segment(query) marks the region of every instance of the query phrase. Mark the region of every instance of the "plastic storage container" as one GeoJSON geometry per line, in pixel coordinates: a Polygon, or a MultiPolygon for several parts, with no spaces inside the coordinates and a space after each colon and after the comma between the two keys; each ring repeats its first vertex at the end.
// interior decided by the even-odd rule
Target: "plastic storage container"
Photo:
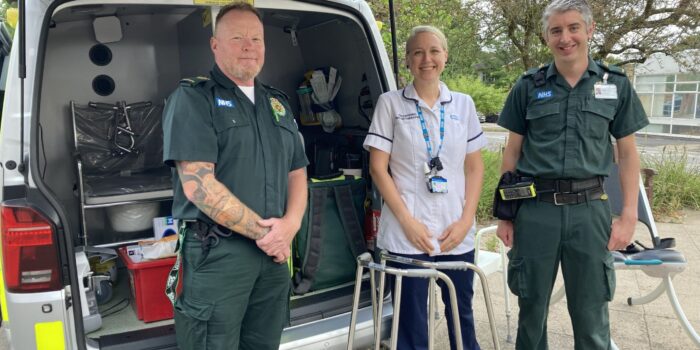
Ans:
{"type": "Polygon", "coordinates": [[[134,306],[138,319],[147,322],[151,322],[173,318],[173,308],[164,291],[168,274],[175,262],[175,257],[134,263],[128,256],[124,247],[118,249],[118,253],[128,269],[133,301],[130,303],[134,306]]]}

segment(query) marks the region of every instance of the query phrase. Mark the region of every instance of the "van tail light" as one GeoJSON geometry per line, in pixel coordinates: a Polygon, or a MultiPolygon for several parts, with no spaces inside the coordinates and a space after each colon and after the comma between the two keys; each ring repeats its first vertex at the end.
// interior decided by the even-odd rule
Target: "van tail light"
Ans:
{"type": "Polygon", "coordinates": [[[54,225],[40,213],[30,207],[18,206],[9,206],[4,204],[0,207],[2,219],[1,224],[3,264],[6,288],[9,292],[20,293],[39,292],[57,290],[61,289],[61,279],[59,275],[58,245],[56,241],[54,225]]]}

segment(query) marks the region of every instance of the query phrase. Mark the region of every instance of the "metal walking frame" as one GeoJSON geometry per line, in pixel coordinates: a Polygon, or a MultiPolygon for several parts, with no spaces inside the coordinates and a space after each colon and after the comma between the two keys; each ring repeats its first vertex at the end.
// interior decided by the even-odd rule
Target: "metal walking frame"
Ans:
{"type": "Polygon", "coordinates": [[[454,333],[457,340],[457,349],[462,350],[462,338],[455,287],[451,279],[444,273],[437,270],[473,270],[480,279],[482,287],[495,350],[500,349],[488,284],[485,274],[476,265],[465,262],[430,262],[392,255],[383,251],[380,254],[381,263],[375,263],[369,253],[365,253],[357,258],[358,265],[357,269],[350,328],[348,339],[347,350],[353,349],[353,345],[361,285],[364,269],[368,269],[370,273],[371,296],[375,335],[374,350],[380,349],[381,341],[381,322],[380,317],[383,311],[383,303],[381,302],[385,287],[385,274],[388,273],[396,276],[390,349],[394,350],[397,346],[397,340],[403,277],[420,278],[426,278],[430,280],[428,293],[429,297],[428,326],[429,330],[428,349],[434,349],[435,323],[434,315],[436,306],[435,293],[437,279],[443,280],[448,288],[452,310],[454,333]],[[409,269],[394,268],[386,266],[386,261],[392,261],[408,265],[412,265],[421,268],[409,269]],[[375,270],[380,273],[379,289],[377,291],[376,285],[375,270]]]}

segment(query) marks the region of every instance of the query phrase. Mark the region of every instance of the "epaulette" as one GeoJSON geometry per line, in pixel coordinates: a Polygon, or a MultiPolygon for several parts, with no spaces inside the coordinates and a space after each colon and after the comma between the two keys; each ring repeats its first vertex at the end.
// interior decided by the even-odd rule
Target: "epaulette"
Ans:
{"type": "Polygon", "coordinates": [[[546,81],[546,72],[550,64],[543,64],[538,67],[530,69],[523,74],[523,78],[531,76],[534,81],[536,88],[545,85],[546,81]]]}
{"type": "Polygon", "coordinates": [[[619,75],[626,76],[626,75],[625,71],[621,68],[617,66],[608,64],[608,63],[602,60],[595,60],[596,64],[600,66],[604,70],[607,72],[614,73],[619,75]]]}
{"type": "Polygon", "coordinates": [[[198,77],[185,78],[180,80],[180,85],[184,86],[193,87],[208,81],[210,80],[210,78],[205,76],[196,76],[198,77]]]}
{"type": "Polygon", "coordinates": [[[283,91],[277,88],[273,87],[269,85],[263,84],[261,82],[261,85],[270,91],[274,93],[276,93],[282,96],[288,101],[289,99],[288,95],[283,91]]]}

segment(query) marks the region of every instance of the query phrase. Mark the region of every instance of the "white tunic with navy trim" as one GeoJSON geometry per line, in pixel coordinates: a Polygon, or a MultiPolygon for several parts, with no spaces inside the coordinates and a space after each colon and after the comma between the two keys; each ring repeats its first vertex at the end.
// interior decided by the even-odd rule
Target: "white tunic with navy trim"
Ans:
{"type": "MultiPolygon", "coordinates": [[[[432,108],[419,98],[412,84],[401,90],[384,93],[379,97],[368,134],[364,142],[364,147],[367,151],[372,147],[390,154],[389,166],[393,180],[406,206],[413,217],[425,224],[433,234],[433,245],[436,249],[435,254],[439,254],[439,243],[437,239],[448,226],[460,218],[465,203],[465,186],[464,161],[467,154],[480,150],[486,145],[487,140],[480,126],[473,101],[470,96],[461,93],[451,92],[445,84],[441,82],[439,99],[432,108]],[[448,180],[448,193],[430,193],[427,188],[423,165],[429,160],[420,122],[414,101],[418,101],[428,130],[434,157],[440,145],[440,105],[444,106],[445,121],[444,128],[445,132],[443,145],[439,156],[444,168],[439,174],[448,180]]],[[[410,254],[422,254],[405,236],[399,223],[392,211],[385,203],[382,209],[377,242],[378,247],[397,253],[410,254]]],[[[454,249],[443,254],[465,254],[473,249],[475,225],[473,225],[463,242],[454,249]]]]}

